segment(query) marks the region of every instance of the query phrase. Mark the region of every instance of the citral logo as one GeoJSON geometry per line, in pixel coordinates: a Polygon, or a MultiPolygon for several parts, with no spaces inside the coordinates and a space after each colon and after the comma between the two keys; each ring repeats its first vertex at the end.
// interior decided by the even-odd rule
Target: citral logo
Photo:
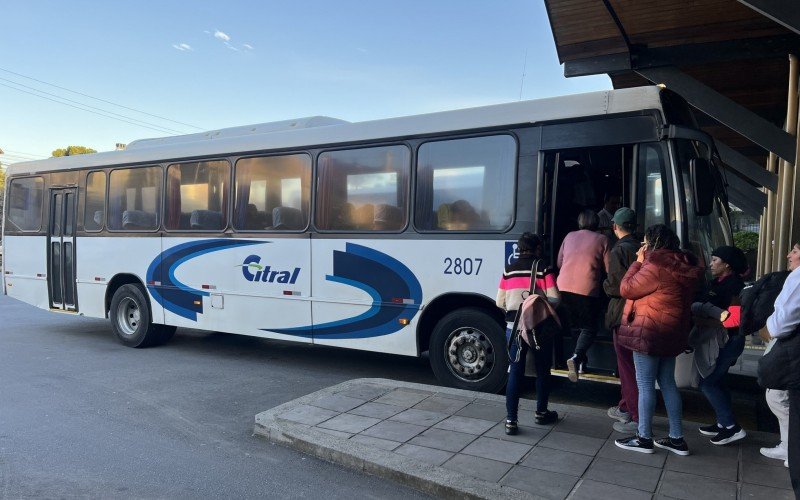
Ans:
{"type": "Polygon", "coordinates": [[[265,266],[261,265],[261,257],[256,255],[251,255],[246,258],[241,266],[243,275],[245,279],[251,282],[287,283],[291,284],[295,284],[301,268],[296,268],[292,271],[286,271],[272,270],[269,265],[265,266]]]}

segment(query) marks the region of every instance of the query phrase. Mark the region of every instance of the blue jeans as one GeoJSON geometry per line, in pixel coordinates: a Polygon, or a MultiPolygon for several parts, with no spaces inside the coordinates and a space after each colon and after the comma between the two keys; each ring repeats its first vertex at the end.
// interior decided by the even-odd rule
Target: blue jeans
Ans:
{"type": "Polygon", "coordinates": [[[682,400],[675,382],[674,374],[675,368],[675,357],[664,357],[652,356],[637,352],[633,352],[637,384],[639,391],[638,403],[639,417],[638,434],[644,438],[652,439],[652,419],[654,414],[657,398],[655,386],[656,380],[661,390],[666,408],[669,421],[669,437],[677,439],[683,437],[682,426],[682,400]]]}
{"type": "MultiPolygon", "coordinates": [[[[526,356],[531,349],[523,340],[520,347],[513,343],[510,350],[511,361],[506,392],[507,419],[516,421],[518,417],[519,396],[524,377],[526,356]],[[513,362],[519,348],[519,361],[513,362]]],[[[550,373],[553,355],[553,342],[550,340],[541,344],[539,349],[532,350],[534,356],[536,373],[536,412],[542,412],[547,411],[550,388],[550,373]]],[[[510,329],[507,329],[506,335],[510,336],[510,329]]]]}
{"type": "Polygon", "coordinates": [[[733,335],[719,353],[714,370],[709,376],[700,380],[699,387],[715,411],[718,425],[728,427],[735,425],[736,421],[732,411],[731,396],[725,378],[731,366],[743,352],[745,341],[744,335],[733,335]]]}

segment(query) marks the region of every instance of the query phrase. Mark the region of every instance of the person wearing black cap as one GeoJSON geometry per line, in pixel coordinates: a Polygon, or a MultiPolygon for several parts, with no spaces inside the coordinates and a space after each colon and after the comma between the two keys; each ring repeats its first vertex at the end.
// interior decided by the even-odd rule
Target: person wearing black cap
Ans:
{"type": "Polygon", "coordinates": [[[743,351],[745,340],[744,336],[739,334],[738,323],[733,322],[732,313],[734,317],[738,317],[738,296],[744,285],[742,277],[748,270],[745,254],[739,249],[732,246],[721,246],[713,251],[709,268],[713,278],[702,295],[700,301],[693,304],[692,310],[695,315],[695,330],[704,327],[717,327],[721,332],[718,355],[707,367],[699,367],[697,354],[694,361],[701,375],[699,387],[713,408],[718,422],[699,428],[700,433],[710,437],[711,444],[722,445],[734,442],[744,438],[747,434],[736,421],[732,409],[730,393],[724,378],[743,351]]]}

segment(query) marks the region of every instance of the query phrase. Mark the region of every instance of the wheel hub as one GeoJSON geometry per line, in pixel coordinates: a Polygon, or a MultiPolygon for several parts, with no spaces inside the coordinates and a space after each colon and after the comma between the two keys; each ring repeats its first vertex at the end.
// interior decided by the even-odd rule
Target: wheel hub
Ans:
{"type": "Polygon", "coordinates": [[[141,312],[137,303],[132,299],[126,296],[119,304],[117,318],[117,325],[122,332],[126,335],[133,335],[136,331],[141,320],[141,312]]]}
{"type": "Polygon", "coordinates": [[[472,328],[462,328],[451,333],[447,343],[447,359],[450,370],[461,379],[473,382],[481,379],[488,375],[494,363],[494,352],[493,347],[487,336],[479,330],[472,328]]]}

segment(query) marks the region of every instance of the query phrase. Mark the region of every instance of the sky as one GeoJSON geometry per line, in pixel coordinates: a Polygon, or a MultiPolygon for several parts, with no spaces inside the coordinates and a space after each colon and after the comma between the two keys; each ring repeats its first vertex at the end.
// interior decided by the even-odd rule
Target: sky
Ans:
{"type": "Polygon", "coordinates": [[[144,0],[132,1],[0,0],[4,26],[0,32],[0,147],[2,164],[51,156],[52,150],[78,144],[100,151],[114,150],[115,143],[324,114],[353,122],[607,89],[612,87],[606,75],[565,79],[556,52],[543,0],[385,0],[205,1],[144,0]]]}

